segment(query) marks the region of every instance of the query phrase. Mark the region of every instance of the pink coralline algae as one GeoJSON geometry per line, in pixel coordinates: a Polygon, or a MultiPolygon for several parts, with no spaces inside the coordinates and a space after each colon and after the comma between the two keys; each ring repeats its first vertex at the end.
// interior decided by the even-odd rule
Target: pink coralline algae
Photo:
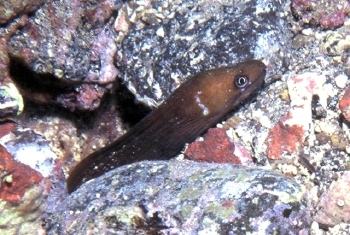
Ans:
{"type": "Polygon", "coordinates": [[[16,203],[20,202],[24,195],[27,189],[34,185],[39,184],[43,180],[43,176],[38,172],[26,165],[18,162],[13,159],[13,158],[1,144],[0,147],[0,173],[1,177],[0,192],[0,197],[1,199],[12,203],[16,203]]]}
{"type": "Polygon", "coordinates": [[[93,110],[98,107],[99,107],[101,99],[103,95],[106,90],[105,88],[91,84],[82,84],[76,91],[69,93],[67,93],[57,96],[57,101],[65,107],[70,109],[73,110],[76,108],[79,110],[93,110]]]}
{"type": "Polygon", "coordinates": [[[294,16],[298,19],[301,25],[311,25],[320,26],[325,29],[334,29],[340,27],[344,24],[345,18],[347,13],[349,13],[350,7],[348,0],[332,1],[324,0],[320,1],[312,0],[293,0],[291,6],[292,11],[294,16]]]}
{"type": "Polygon", "coordinates": [[[340,99],[339,103],[339,107],[343,115],[347,121],[350,121],[350,87],[346,89],[344,94],[342,98],[340,99]]]}
{"type": "Polygon", "coordinates": [[[324,14],[326,15],[321,16],[319,21],[321,26],[326,29],[332,29],[340,27],[344,24],[345,18],[346,13],[344,9],[340,9],[342,10],[337,10],[329,14],[324,14]]]}
{"type": "Polygon", "coordinates": [[[213,128],[208,130],[208,132],[205,136],[203,141],[197,141],[189,145],[185,153],[186,156],[190,159],[198,161],[210,162],[219,163],[231,163],[241,165],[246,165],[252,163],[252,159],[250,155],[247,150],[237,143],[232,140],[226,133],[225,130],[218,128],[213,128]]]}
{"type": "Polygon", "coordinates": [[[318,223],[328,226],[333,226],[343,222],[348,223],[350,222],[350,202],[349,198],[350,190],[350,172],[346,171],[337,181],[332,183],[328,191],[324,192],[322,195],[318,205],[319,210],[316,214],[314,218],[318,223]]]}
{"type": "Polygon", "coordinates": [[[275,126],[270,131],[267,138],[267,157],[271,159],[279,159],[282,154],[286,153],[290,154],[296,151],[303,143],[310,130],[310,127],[312,123],[311,109],[312,95],[318,95],[322,106],[326,108],[326,101],[327,97],[323,89],[323,84],[325,83],[326,79],[325,75],[309,72],[297,75],[293,75],[287,80],[288,89],[291,101],[291,107],[289,112],[279,120],[275,126]]]}

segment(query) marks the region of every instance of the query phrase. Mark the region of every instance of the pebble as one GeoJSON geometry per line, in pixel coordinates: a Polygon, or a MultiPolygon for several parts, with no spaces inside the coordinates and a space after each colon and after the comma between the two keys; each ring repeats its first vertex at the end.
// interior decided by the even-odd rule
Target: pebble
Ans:
{"type": "Polygon", "coordinates": [[[337,87],[342,89],[346,87],[348,78],[346,75],[342,74],[341,74],[336,77],[335,78],[335,83],[337,87]]]}

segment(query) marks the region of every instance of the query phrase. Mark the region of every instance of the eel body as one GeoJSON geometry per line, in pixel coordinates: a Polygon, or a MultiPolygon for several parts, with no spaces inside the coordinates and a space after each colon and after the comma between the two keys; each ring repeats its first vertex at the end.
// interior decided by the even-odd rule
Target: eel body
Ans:
{"type": "Polygon", "coordinates": [[[237,65],[230,67],[223,67],[214,69],[199,73],[186,81],[166,100],[156,109],[138,123],[125,134],[107,146],[96,151],[82,160],[71,172],[67,181],[67,187],[69,194],[77,189],[82,183],[102,175],[108,171],[120,166],[144,160],[168,160],[180,153],[186,143],[194,141],[198,136],[217,123],[244,100],[250,95],[260,89],[263,83],[266,72],[266,66],[260,61],[256,60],[252,60],[236,64],[237,65]]]}

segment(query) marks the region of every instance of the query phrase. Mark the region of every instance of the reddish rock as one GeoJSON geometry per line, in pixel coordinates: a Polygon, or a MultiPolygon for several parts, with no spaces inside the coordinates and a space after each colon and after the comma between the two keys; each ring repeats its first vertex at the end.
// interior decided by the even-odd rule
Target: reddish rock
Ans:
{"type": "Polygon", "coordinates": [[[340,99],[339,103],[339,107],[343,115],[347,121],[350,121],[350,87],[346,89],[344,94],[342,98],[340,99]]]}
{"type": "Polygon", "coordinates": [[[324,89],[324,85],[326,81],[326,77],[324,75],[316,73],[306,72],[307,73],[293,75],[288,79],[287,83],[290,100],[290,109],[288,113],[278,121],[276,125],[271,129],[266,140],[267,146],[267,157],[271,159],[279,159],[283,153],[292,153],[298,150],[299,146],[303,144],[306,136],[310,131],[310,127],[312,124],[312,108],[311,104],[313,95],[317,95],[319,98],[321,106],[325,108],[327,105],[327,100],[328,96],[324,89]]]}
{"type": "Polygon", "coordinates": [[[103,97],[103,93],[107,90],[106,89],[102,87],[96,86],[93,84],[82,84],[78,90],[77,88],[77,91],[72,92],[68,94],[63,94],[58,96],[57,99],[60,103],[64,105],[64,107],[74,110],[76,108],[80,110],[93,110],[98,107],[99,107],[101,98],[103,97]],[[70,97],[76,97],[72,99],[67,98],[70,97]]]}
{"type": "Polygon", "coordinates": [[[190,159],[198,161],[210,162],[221,163],[230,163],[242,165],[246,165],[252,162],[252,158],[246,149],[237,143],[230,139],[225,130],[218,128],[213,128],[208,130],[208,133],[204,136],[204,141],[197,141],[189,145],[185,153],[186,156],[190,159]]]}
{"type": "Polygon", "coordinates": [[[294,16],[298,19],[300,24],[309,26],[310,25],[320,26],[325,29],[334,29],[340,27],[344,24],[346,15],[349,11],[349,3],[345,0],[335,1],[321,0],[323,1],[309,0],[293,0],[291,4],[291,8],[294,16]]]}
{"type": "Polygon", "coordinates": [[[15,123],[11,121],[6,121],[8,122],[1,123],[0,126],[0,138],[1,138],[6,135],[10,133],[14,130],[16,124],[15,123]]]}
{"type": "Polygon", "coordinates": [[[281,118],[278,122],[270,131],[268,135],[267,142],[268,147],[267,150],[267,157],[271,159],[279,159],[283,152],[291,153],[295,152],[302,143],[303,139],[304,131],[302,127],[297,125],[289,125],[288,122],[292,117],[291,113],[288,113],[287,115],[281,118]]]}
{"type": "Polygon", "coordinates": [[[38,172],[26,165],[18,162],[13,159],[13,158],[1,144],[0,147],[0,174],[1,178],[0,191],[0,197],[1,199],[12,203],[16,203],[20,202],[25,193],[27,189],[43,180],[43,176],[38,172]]]}
{"type": "Polygon", "coordinates": [[[325,14],[321,16],[319,21],[321,26],[326,29],[334,29],[340,27],[344,24],[346,13],[344,9],[340,9],[342,10],[336,10],[332,12],[329,14],[325,14]]]}

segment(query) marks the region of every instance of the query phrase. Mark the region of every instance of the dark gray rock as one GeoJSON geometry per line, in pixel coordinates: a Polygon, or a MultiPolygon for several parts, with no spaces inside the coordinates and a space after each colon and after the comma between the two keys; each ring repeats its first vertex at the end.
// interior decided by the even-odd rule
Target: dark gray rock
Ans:
{"type": "Polygon", "coordinates": [[[109,172],[102,176],[85,184],[72,194],[63,202],[57,202],[56,208],[51,207],[51,213],[45,215],[45,226],[48,234],[86,234],[90,232],[97,234],[245,234],[249,232],[260,232],[260,234],[297,234],[302,231],[307,232],[310,225],[310,215],[303,198],[304,189],[293,180],[278,173],[260,169],[255,169],[224,164],[215,164],[199,163],[186,160],[182,161],[173,160],[169,162],[142,162],[119,168],[109,172]]]}
{"type": "Polygon", "coordinates": [[[267,64],[270,75],[274,76],[288,64],[288,55],[290,37],[288,30],[287,22],[283,19],[284,5],[277,1],[159,1],[155,0],[146,5],[144,1],[128,1],[127,16],[125,20],[129,22],[127,33],[121,31],[118,36],[126,34],[121,41],[121,46],[118,52],[117,62],[123,79],[138,99],[151,106],[156,106],[166,98],[182,82],[191,75],[210,68],[235,64],[240,61],[256,58],[261,59],[267,64]]]}

